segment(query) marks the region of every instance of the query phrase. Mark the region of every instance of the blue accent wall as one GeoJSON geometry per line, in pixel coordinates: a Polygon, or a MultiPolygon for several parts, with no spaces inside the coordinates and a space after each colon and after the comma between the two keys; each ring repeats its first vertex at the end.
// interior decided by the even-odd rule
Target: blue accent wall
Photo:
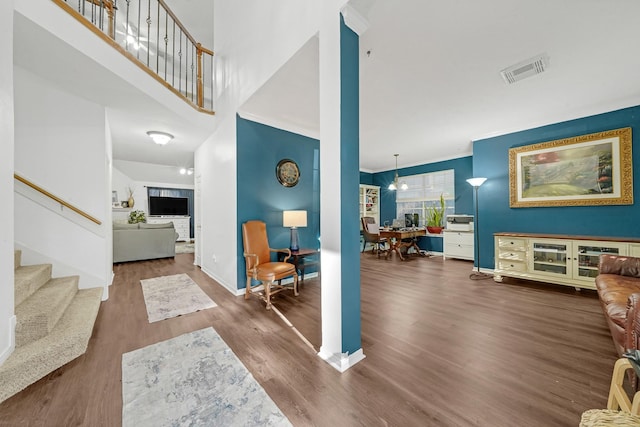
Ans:
{"type": "MultiPolygon", "coordinates": [[[[307,210],[307,227],[298,229],[301,248],[319,248],[320,201],[319,184],[319,141],[314,139],[243,119],[237,116],[237,212],[238,228],[237,232],[238,244],[238,289],[244,288],[246,282],[245,263],[243,255],[241,224],[249,220],[260,220],[266,223],[269,241],[271,248],[287,248],[290,244],[290,229],[282,227],[282,210],[307,210]],[[284,158],[292,159],[298,164],[300,171],[300,180],[295,187],[284,187],[278,181],[275,174],[278,162],[284,158]]],[[[315,271],[310,267],[305,273],[315,271]]]]}
{"type": "Polygon", "coordinates": [[[360,288],[359,205],[358,201],[360,176],[359,171],[359,37],[345,25],[342,15],[340,15],[341,44],[340,48],[341,80],[341,193],[341,265],[342,275],[341,280],[342,304],[342,352],[351,354],[361,348],[360,288]]]}
{"type": "Polygon", "coordinates": [[[479,212],[480,262],[482,268],[494,268],[494,232],[523,232],[618,237],[640,237],[640,228],[637,220],[640,216],[640,189],[637,172],[634,178],[634,205],[627,205],[560,207],[509,208],[509,163],[508,152],[510,148],[627,127],[632,127],[633,149],[633,166],[640,165],[640,106],[639,106],[541,127],[497,137],[475,141],[473,145],[473,168],[476,176],[483,176],[488,179],[479,189],[479,212]]]}
{"type": "Polygon", "coordinates": [[[373,182],[373,175],[372,173],[362,172],[361,170],[360,175],[360,184],[374,185],[373,182]]]}

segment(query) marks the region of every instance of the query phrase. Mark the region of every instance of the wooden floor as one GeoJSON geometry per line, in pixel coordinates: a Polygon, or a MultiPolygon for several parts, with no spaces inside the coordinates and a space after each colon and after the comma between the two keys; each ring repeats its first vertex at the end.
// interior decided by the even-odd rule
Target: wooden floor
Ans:
{"type": "MultiPolygon", "coordinates": [[[[362,255],[362,347],[367,358],[341,375],[324,362],[273,312],[256,299],[248,301],[232,295],[192,265],[193,254],[181,254],[172,259],[120,264],[114,267],[115,277],[108,301],[103,302],[87,353],[0,405],[0,426],[119,426],[121,422],[121,354],[198,329],[213,326],[295,426],[577,426],[583,410],[604,407],[615,356],[613,344],[594,292],[564,287],[506,280],[501,285],[490,280],[470,281],[471,263],[441,258],[379,259],[367,253],[362,255]],[[139,279],[187,272],[219,306],[211,309],[151,324],[147,320],[139,279]]],[[[317,279],[306,279],[298,299],[280,292],[274,303],[318,349],[320,345],[320,285],[317,279]]]]}

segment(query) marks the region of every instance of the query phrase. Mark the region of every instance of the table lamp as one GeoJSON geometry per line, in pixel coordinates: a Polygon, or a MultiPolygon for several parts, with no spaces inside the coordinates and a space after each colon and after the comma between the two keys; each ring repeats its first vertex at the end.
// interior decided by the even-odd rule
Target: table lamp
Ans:
{"type": "Polygon", "coordinates": [[[283,227],[291,227],[290,248],[291,251],[299,251],[298,232],[297,227],[307,227],[307,210],[292,210],[290,211],[283,211],[283,227]]]}

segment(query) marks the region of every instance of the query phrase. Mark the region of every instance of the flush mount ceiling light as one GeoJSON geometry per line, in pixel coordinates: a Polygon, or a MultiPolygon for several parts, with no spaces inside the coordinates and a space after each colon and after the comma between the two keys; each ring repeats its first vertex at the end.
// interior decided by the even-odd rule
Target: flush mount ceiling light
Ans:
{"type": "Polygon", "coordinates": [[[182,175],[192,175],[194,171],[193,168],[185,169],[187,168],[181,168],[179,172],[182,175]]]}
{"type": "Polygon", "coordinates": [[[155,131],[148,131],[147,134],[156,144],[162,145],[166,145],[169,141],[173,139],[173,135],[170,134],[165,132],[155,131]]]}
{"type": "Polygon", "coordinates": [[[398,189],[399,188],[404,191],[408,189],[408,185],[403,181],[400,183],[398,182],[399,180],[397,164],[397,159],[399,155],[400,154],[394,154],[394,155],[396,159],[395,175],[394,180],[388,187],[388,189],[393,191],[398,189]]]}

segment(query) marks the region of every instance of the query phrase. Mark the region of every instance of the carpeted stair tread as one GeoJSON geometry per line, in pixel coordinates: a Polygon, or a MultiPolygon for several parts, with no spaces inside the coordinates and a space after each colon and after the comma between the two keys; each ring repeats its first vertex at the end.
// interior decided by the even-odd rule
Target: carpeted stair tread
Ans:
{"type": "Polygon", "coordinates": [[[20,347],[45,336],[50,333],[63,314],[70,303],[78,291],[79,276],[69,276],[71,277],[53,278],[16,308],[15,312],[17,320],[16,325],[16,347],[20,347]]]}
{"type": "Polygon", "coordinates": [[[14,275],[15,285],[14,304],[16,308],[19,305],[37,290],[51,279],[52,264],[41,264],[39,265],[21,266],[15,270],[14,275]]]}
{"type": "Polygon", "coordinates": [[[79,290],[67,309],[50,334],[43,338],[16,349],[0,368],[0,403],[46,375],[81,355],[85,352],[92,333],[96,317],[100,306],[103,288],[79,290]]]}
{"type": "Polygon", "coordinates": [[[14,250],[14,270],[21,266],[21,251],[19,250],[14,250]]]}

